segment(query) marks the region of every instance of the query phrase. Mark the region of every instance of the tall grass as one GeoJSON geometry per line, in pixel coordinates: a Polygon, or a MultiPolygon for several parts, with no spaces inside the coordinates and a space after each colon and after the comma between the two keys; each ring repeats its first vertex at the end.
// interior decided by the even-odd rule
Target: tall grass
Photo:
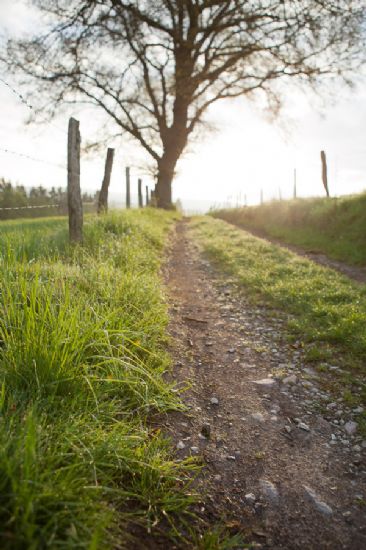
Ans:
{"type": "Polygon", "coordinates": [[[300,199],[285,201],[275,201],[258,206],[244,208],[221,210],[213,213],[214,217],[218,217],[244,228],[262,231],[269,236],[277,238],[287,243],[297,245],[309,250],[323,252],[335,259],[357,265],[366,265],[366,193],[358,195],[336,198],[322,198],[300,199]]]}
{"type": "Polygon", "coordinates": [[[169,445],[159,432],[149,427],[148,420],[151,413],[180,408],[176,394],[162,376],[170,363],[164,349],[167,314],[162,297],[158,271],[166,237],[175,215],[146,209],[87,219],[84,247],[70,248],[67,242],[66,220],[62,219],[0,224],[1,245],[0,348],[0,547],[5,549],[78,548],[129,548],[133,524],[147,531],[159,531],[162,524],[176,526],[179,517],[183,522],[191,501],[187,483],[194,464],[174,461],[169,445]]]}

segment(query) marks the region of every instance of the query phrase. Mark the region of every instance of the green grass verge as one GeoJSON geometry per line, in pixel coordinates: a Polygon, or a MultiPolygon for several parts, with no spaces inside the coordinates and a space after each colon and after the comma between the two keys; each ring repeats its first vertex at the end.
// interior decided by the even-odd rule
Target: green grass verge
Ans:
{"type": "Polygon", "coordinates": [[[320,266],[287,250],[251,235],[221,220],[206,217],[193,220],[193,230],[195,236],[212,259],[227,273],[231,275],[253,300],[264,302],[275,309],[291,314],[289,330],[297,339],[301,339],[309,351],[307,360],[317,362],[334,361],[346,371],[337,382],[337,387],[356,403],[360,401],[366,402],[365,368],[366,346],[366,286],[357,285],[334,271],[320,266]],[[356,385],[358,393],[353,396],[352,390],[356,385]]]}
{"type": "Polygon", "coordinates": [[[159,431],[148,426],[150,414],[181,408],[176,394],[162,376],[170,363],[165,351],[167,311],[163,301],[159,271],[165,240],[176,215],[147,209],[86,218],[84,247],[70,248],[67,241],[67,221],[61,218],[0,223],[1,248],[0,268],[0,547],[5,549],[78,548],[129,548],[132,524],[145,532],[170,532],[172,537],[178,537],[180,527],[188,517],[191,500],[189,480],[196,466],[189,460],[179,462],[174,459],[169,444],[159,431]]]}
{"type": "Polygon", "coordinates": [[[217,211],[212,214],[243,228],[262,231],[270,237],[278,238],[283,242],[299,246],[309,251],[323,252],[332,258],[354,265],[366,265],[366,193],[359,195],[331,199],[323,198],[301,199],[286,201],[275,201],[258,206],[217,211]]]}

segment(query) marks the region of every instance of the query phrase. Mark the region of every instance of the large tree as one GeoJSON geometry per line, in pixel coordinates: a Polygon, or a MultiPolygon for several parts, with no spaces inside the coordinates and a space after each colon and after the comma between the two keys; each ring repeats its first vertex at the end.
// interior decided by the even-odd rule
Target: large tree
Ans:
{"type": "Polygon", "coordinates": [[[307,80],[313,83],[332,75],[346,75],[356,68],[364,46],[365,0],[32,0],[43,16],[42,33],[24,41],[8,41],[7,58],[10,70],[39,81],[31,103],[52,115],[59,104],[70,101],[87,101],[104,111],[118,132],[128,134],[138,141],[155,163],[157,178],[156,193],[158,206],[166,208],[171,206],[171,186],[177,162],[209,106],[220,99],[264,92],[271,98],[277,98],[278,84],[288,79],[307,80]]]}

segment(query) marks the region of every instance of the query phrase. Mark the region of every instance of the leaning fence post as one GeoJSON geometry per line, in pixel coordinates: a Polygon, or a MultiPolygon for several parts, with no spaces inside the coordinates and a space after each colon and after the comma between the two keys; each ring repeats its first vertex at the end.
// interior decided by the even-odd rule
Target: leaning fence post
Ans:
{"type": "Polygon", "coordinates": [[[102,211],[107,212],[108,208],[108,194],[110,182],[113,163],[114,155],[114,148],[108,148],[106,158],[104,176],[101,188],[99,195],[97,211],[99,215],[102,211]]]}
{"type": "Polygon", "coordinates": [[[328,178],[327,175],[327,167],[326,156],[324,151],[321,151],[322,172],[322,179],[323,183],[326,193],[327,197],[329,197],[328,178]]]}
{"type": "Polygon", "coordinates": [[[139,177],[138,182],[138,204],[139,208],[142,208],[143,206],[142,186],[142,181],[139,177]]]}
{"type": "Polygon", "coordinates": [[[80,185],[80,146],[81,140],[80,136],[79,123],[75,118],[69,118],[68,135],[68,179],[67,188],[68,204],[69,226],[69,237],[71,242],[82,242],[83,217],[82,203],[80,185]]]}
{"type": "Polygon", "coordinates": [[[149,190],[148,185],[145,186],[146,202],[146,206],[150,205],[149,204],[149,190]]]}
{"type": "Polygon", "coordinates": [[[131,204],[130,185],[130,168],[128,167],[126,167],[126,208],[130,209],[131,204]]]}

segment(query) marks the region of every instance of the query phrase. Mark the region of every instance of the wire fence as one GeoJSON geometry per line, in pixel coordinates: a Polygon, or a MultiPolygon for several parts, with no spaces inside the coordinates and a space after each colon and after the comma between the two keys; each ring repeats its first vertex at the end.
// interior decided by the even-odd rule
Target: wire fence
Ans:
{"type": "MultiPolygon", "coordinates": [[[[108,191],[113,163],[114,149],[108,149],[107,157],[112,152],[108,169],[106,160],[101,190],[94,195],[94,201],[85,202],[81,200],[91,196],[86,193],[81,194],[80,183],[80,140],[79,123],[75,118],[70,118],[67,132],[51,121],[46,122],[47,126],[60,132],[63,136],[67,136],[68,144],[68,157],[67,162],[63,163],[56,162],[30,154],[24,151],[19,151],[0,144],[0,153],[33,162],[38,163],[65,171],[65,181],[67,177],[67,191],[59,187],[56,192],[48,195],[49,191],[41,186],[33,188],[31,192],[27,193],[24,187],[18,185],[13,188],[11,183],[0,179],[0,219],[18,218],[22,216],[29,217],[47,216],[52,211],[61,214],[69,214],[70,227],[73,225],[71,218],[78,212],[79,219],[77,223],[82,230],[82,221],[83,209],[86,213],[98,211],[98,213],[108,210],[108,191]],[[38,198],[41,204],[34,204],[38,198]],[[46,204],[48,198],[50,204],[46,204]],[[25,205],[26,200],[30,203],[25,205]],[[10,196],[13,190],[13,197],[10,196]]],[[[19,101],[23,105],[34,114],[38,114],[38,112],[25,96],[0,76],[0,81],[19,101]]],[[[142,186],[142,180],[140,176],[137,180],[138,188],[137,203],[139,207],[149,204],[153,193],[146,185],[142,186]]],[[[126,197],[125,204],[126,208],[132,207],[132,196],[135,196],[131,189],[130,168],[126,166],[126,197]]],[[[76,239],[72,237],[70,228],[70,239],[75,240],[82,240],[81,230],[76,239]]]]}
{"type": "MultiPolygon", "coordinates": [[[[9,89],[12,94],[25,106],[33,113],[35,114],[36,112],[35,108],[31,105],[23,95],[4,79],[0,76],[0,82],[9,89]]],[[[51,127],[62,133],[64,135],[68,134],[67,133],[64,129],[61,128],[57,125],[50,121],[46,123],[51,127]]]]}
{"type": "Polygon", "coordinates": [[[20,158],[24,158],[35,162],[44,164],[52,166],[60,169],[65,170],[67,169],[66,164],[63,165],[56,163],[47,160],[34,157],[27,154],[11,150],[6,148],[0,147],[0,152],[16,156],[20,158]]]}
{"type": "Polygon", "coordinates": [[[4,207],[0,207],[0,211],[22,210],[34,209],[53,208],[58,208],[61,206],[58,204],[48,204],[44,205],[30,205],[24,206],[4,207]]]}

